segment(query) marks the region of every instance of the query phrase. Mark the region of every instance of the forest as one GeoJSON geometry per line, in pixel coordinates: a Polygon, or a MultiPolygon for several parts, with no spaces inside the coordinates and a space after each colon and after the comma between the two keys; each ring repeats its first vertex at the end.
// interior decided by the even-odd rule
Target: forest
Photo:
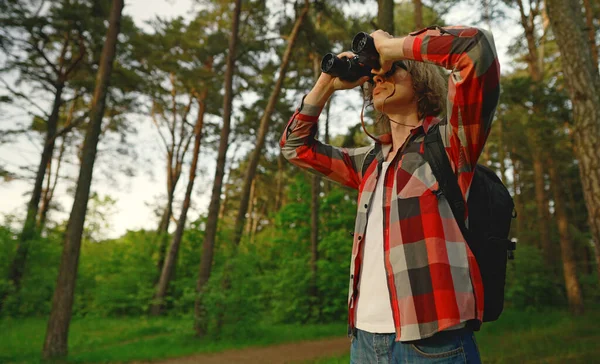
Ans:
{"type": "MultiPolygon", "coordinates": [[[[127,11],[129,0],[0,0],[0,337],[0,362],[119,362],[154,360],[341,337],[342,351],[318,353],[308,349],[294,361],[347,362],[350,340],[346,338],[348,279],[358,192],[293,166],[281,155],[279,141],[288,121],[320,74],[323,55],[348,50],[354,34],[382,29],[398,37],[426,27],[463,24],[492,31],[500,51],[501,93],[491,131],[479,162],[495,171],[511,193],[516,209],[509,236],[518,246],[507,267],[504,312],[497,322],[484,324],[478,338],[483,362],[592,362],[598,355],[600,300],[600,75],[598,65],[600,0],[190,0],[180,16],[164,16],[158,8],[150,20],[140,21],[127,11]],[[118,195],[138,201],[139,211],[119,214],[118,195]],[[115,233],[116,220],[123,229],[115,233]]],[[[355,148],[373,143],[361,128],[361,89],[335,92],[320,115],[317,139],[338,147],[355,148]]],[[[375,113],[367,108],[364,119],[371,129],[375,113]]]]}

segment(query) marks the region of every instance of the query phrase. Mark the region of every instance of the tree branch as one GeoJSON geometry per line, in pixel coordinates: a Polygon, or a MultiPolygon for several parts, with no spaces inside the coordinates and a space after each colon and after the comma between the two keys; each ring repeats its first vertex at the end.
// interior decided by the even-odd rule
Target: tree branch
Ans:
{"type": "Polygon", "coordinates": [[[80,33],[79,40],[79,51],[80,49],[79,55],[76,59],[69,67],[64,74],[66,78],[75,68],[80,62],[83,58],[85,53],[86,48],[84,43],[83,38],[80,33]]]}
{"type": "Polygon", "coordinates": [[[180,133],[180,139],[176,149],[175,155],[177,159],[178,160],[182,160],[185,155],[187,149],[186,148],[180,156],[180,152],[181,148],[186,135],[185,131],[185,127],[190,110],[194,99],[193,95],[190,95],[189,101],[184,111],[182,118],[180,133]]]}
{"type": "Polygon", "coordinates": [[[153,102],[151,112],[151,118],[153,122],[153,123],[156,127],[159,135],[165,147],[167,154],[169,151],[168,147],[169,145],[166,140],[166,139],[160,129],[160,127],[156,119],[155,106],[156,105],[155,102],[153,102]]]}
{"type": "Polygon", "coordinates": [[[26,95],[11,88],[9,84],[3,79],[0,79],[0,83],[1,81],[5,86],[8,91],[15,96],[25,100],[35,107],[47,118],[49,117],[49,116],[46,111],[44,111],[41,107],[31,100],[26,95]]]}
{"type": "Polygon", "coordinates": [[[74,122],[68,124],[55,134],[55,135],[52,139],[53,142],[55,140],[59,137],[61,137],[65,135],[69,132],[74,128],[82,124],[84,120],[86,120],[90,113],[86,112],[82,116],[78,117],[74,122]]]}
{"type": "Polygon", "coordinates": [[[65,56],[69,45],[70,39],[71,37],[70,32],[67,32],[65,36],[65,40],[59,57],[58,66],[59,73],[57,74],[58,78],[58,79],[63,81],[66,77],[66,75],[63,71],[63,67],[65,63],[65,56]]]}
{"type": "Polygon", "coordinates": [[[60,75],[60,71],[46,56],[42,49],[39,48],[36,44],[29,42],[27,43],[32,46],[35,51],[44,59],[48,66],[50,66],[52,69],[56,74],[56,75],[60,75]]]}

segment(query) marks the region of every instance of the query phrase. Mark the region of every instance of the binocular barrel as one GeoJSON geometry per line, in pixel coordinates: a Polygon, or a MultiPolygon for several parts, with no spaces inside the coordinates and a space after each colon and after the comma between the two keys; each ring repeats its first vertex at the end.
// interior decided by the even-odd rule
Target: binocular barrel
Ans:
{"type": "Polygon", "coordinates": [[[362,77],[371,75],[371,68],[364,65],[359,62],[359,57],[357,56],[351,58],[345,57],[338,58],[334,53],[328,53],[322,58],[321,67],[322,72],[329,74],[334,77],[337,77],[343,80],[353,82],[362,77]]]}
{"type": "Polygon", "coordinates": [[[375,47],[374,40],[368,33],[364,32],[358,32],[353,39],[351,48],[354,53],[359,55],[361,63],[365,64],[372,69],[380,69],[379,54],[375,47]]]}
{"type": "Polygon", "coordinates": [[[379,55],[375,47],[373,38],[367,32],[359,32],[353,39],[351,49],[357,55],[352,58],[343,57],[339,59],[334,53],[329,53],[324,56],[321,63],[321,71],[344,80],[353,82],[364,76],[371,76],[371,69],[380,69],[379,55]]]}
{"type": "Polygon", "coordinates": [[[352,43],[351,49],[354,53],[359,54],[363,53],[372,54],[377,54],[373,39],[370,35],[365,32],[360,32],[354,36],[352,43]]]}

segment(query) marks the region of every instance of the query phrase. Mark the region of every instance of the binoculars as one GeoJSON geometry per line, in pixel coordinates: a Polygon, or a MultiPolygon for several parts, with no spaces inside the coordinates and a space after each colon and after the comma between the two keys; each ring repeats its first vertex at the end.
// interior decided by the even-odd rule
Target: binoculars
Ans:
{"type": "Polygon", "coordinates": [[[321,71],[346,81],[353,82],[364,76],[371,76],[371,69],[380,69],[379,54],[375,47],[373,38],[368,33],[360,32],[353,39],[351,47],[352,52],[356,54],[353,58],[344,57],[338,58],[334,53],[329,53],[324,56],[321,63],[321,71]]]}

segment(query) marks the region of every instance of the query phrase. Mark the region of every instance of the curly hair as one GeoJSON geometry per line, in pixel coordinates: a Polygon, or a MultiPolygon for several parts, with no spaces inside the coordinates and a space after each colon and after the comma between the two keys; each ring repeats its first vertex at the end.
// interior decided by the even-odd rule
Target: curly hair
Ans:
{"type": "MultiPolygon", "coordinates": [[[[420,120],[428,116],[437,116],[445,113],[447,89],[447,79],[444,77],[442,68],[433,64],[409,60],[404,60],[403,62],[412,78],[413,88],[418,98],[417,107],[418,118],[420,120]]],[[[391,132],[390,121],[386,114],[376,111],[375,114],[375,126],[377,134],[387,134],[391,132]]],[[[363,88],[363,94],[364,100],[368,105],[372,105],[373,101],[373,93],[374,85],[367,83],[363,88]]]]}

